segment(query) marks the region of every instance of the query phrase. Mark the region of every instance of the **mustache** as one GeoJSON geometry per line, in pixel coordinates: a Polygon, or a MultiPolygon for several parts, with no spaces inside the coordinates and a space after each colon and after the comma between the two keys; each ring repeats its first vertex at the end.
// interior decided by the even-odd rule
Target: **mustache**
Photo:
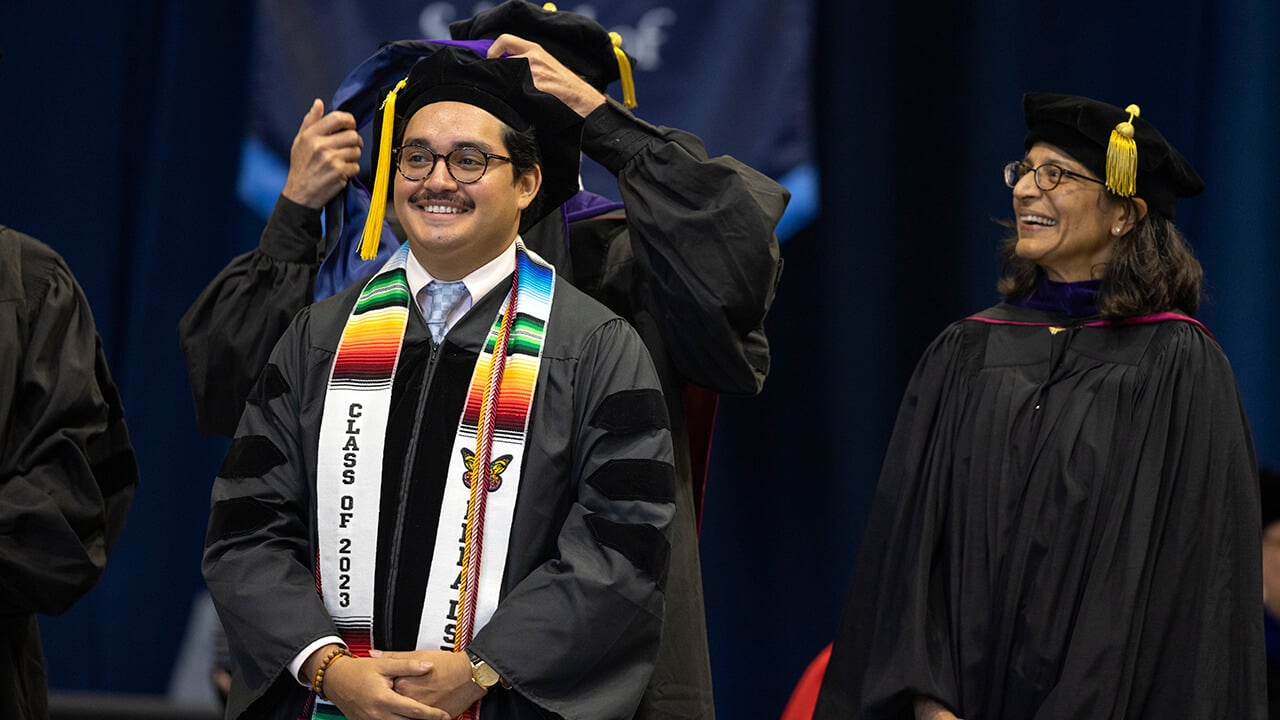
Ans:
{"type": "Polygon", "coordinates": [[[409,202],[415,204],[429,204],[434,202],[445,203],[455,205],[469,210],[474,209],[474,203],[466,196],[458,193],[442,192],[437,192],[424,189],[415,193],[409,198],[409,202]]]}

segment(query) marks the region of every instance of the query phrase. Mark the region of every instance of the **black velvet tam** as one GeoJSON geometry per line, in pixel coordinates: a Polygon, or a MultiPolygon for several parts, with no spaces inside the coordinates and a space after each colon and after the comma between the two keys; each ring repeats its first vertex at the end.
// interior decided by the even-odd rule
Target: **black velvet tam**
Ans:
{"type": "MultiPolygon", "coordinates": [[[[1044,142],[1058,147],[1101,178],[1106,176],[1105,169],[1107,150],[1112,131],[1120,123],[1129,120],[1129,113],[1122,108],[1085,97],[1048,93],[1029,93],[1024,96],[1023,107],[1028,130],[1024,145],[1029,150],[1036,142],[1044,142]]],[[[1169,219],[1174,218],[1177,198],[1198,195],[1204,188],[1203,182],[1189,162],[1169,143],[1151,123],[1139,116],[1132,119],[1137,150],[1137,173],[1136,196],[1145,200],[1151,210],[1169,219]]]]}
{"type": "MultiPolygon", "coordinates": [[[[454,40],[496,39],[501,34],[511,34],[539,44],[567,67],[601,92],[612,82],[620,78],[619,67],[608,31],[593,19],[577,13],[549,10],[526,0],[507,0],[494,8],[481,12],[470,18],[450,23],[450,32],[454,40]]],[[[633,67],[636,61],[628,56],[633,67]]]]}

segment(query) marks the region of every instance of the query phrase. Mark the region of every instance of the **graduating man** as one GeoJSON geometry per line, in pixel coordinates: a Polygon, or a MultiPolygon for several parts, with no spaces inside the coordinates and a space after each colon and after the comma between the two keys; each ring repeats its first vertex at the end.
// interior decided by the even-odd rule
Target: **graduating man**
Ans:
{"type": "Polygon", "coordinates": [[[555,98],[535,90],[525,59],[483,60],[446,48],[419,62],[386,101],[395,148],[379,147],[374,195],[389,188],[408,240],[373,278],[303,310],[284,334],[253,390],[215,488],[203,570],[232,648],[233,679],[227,717],[451,717],[482,712],[485,718],[631,718],[651,675],[662,629],[663,597],[675,488],[669,421],[649,355],[632,327],[561,279],[520,241],[518,231],[576,191],[579,117],[555,98]]]}
{"type": "MultiPolygon", "coordinates": [[[[604,92],[614,82],[630,88],[629,62],[600,23],[577,13],[552,11],[523,0],[510,0],[450,26],[454,39],[493,57],[508,53],[528,59],[536,87],[561,99],[584,118],[582,151],[615,175],[625,206],[581,190],[521,234],[525,244],[553,264],[560,275],[629,321],[639,333],[657,366],[671,422],[678,482],[667,605],[669,617],[652,687],[642,703],[641,718],[710,720],[714,715],[698,548],[697,527],[717,393],[748,395],[760,392],[771,361],[762,322],[772,302],[781,264],[774,229],[788,202],[786,189],[730,156],[709,157],[700,139],[690,133],[645,122],[604,92]]],[[[248,393],[273,344],[299,309],[371,273],[395,250],[399,241],[384,232],[377,263],[360,261],[356,246],[363,222],[322,238],[321,209],[335,197],[345,198],[345,215],[356,219],[369,194],[355,180],[363,141],[355,128],[377,101],[376,89],[401,77],[411,62],[440,48],[439,42],[403,41],[388,45],[350,74],[333,99],[339,108],[327,114],[318,99],[303,120],[292,149],[288,180],[256,249],[233,260],[202,293],[183,318],[179,330],[201,427],[206,431],[231,435],[248,393]]],[[[326,224],[343,216],[330,204],[326,224]]]]}

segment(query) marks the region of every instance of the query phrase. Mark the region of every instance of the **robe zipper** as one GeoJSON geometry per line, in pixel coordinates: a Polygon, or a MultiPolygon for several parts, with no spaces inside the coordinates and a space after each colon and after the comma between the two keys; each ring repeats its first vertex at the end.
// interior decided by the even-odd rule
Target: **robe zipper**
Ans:
{"type": "Polygon", "coordinates": [[[427,365],[424,369],[424,377],[418,399],[412,432],[409,438],[402,473],[394,530],[390,549],[391,561],[388,569],[387,592],[384,610],[384,646],[390,646],[393,636],[393,609],[398,579],[398,570],[405,515],[409,491],[420,433],[425,415],[426,404],[440,352],[441,345],[431,340],[431,350],[427,365]]]}

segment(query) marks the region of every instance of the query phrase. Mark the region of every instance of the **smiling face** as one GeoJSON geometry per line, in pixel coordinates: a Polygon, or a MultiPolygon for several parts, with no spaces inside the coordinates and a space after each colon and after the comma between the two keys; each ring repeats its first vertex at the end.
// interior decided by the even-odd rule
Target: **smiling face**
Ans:
{"type": "MultiPolygon", "coordinates": [[[[501,254],[516,237],[521,213],[535,197],[542,179],[539,167],[516,177],[509,161],[491,160],[483,177],[473,184],[458,183],[450,174],[442,157],[426,177],[412,182],[396,171],[394,190],[394,208],[415,256],[435,279],[458,280],[501,254]]],[[[421,107],[406,124],[401,146],[415,144],[442,155],[460,147],[468,147],[503,156],[510,155],[502,138],[505,125],[493,115],[475,106],[453,101],[441,101],[421,107]]]]}
{"type": "MultiPolygon", "coordinates": [[[[1018,240],[1015,250],[1018,256],[1039,266],[1052,281],[1069,282],[1101,278],[1111,257],[1115,239],[1133,227],[1130,206],[1109,196],[1101,184],[1064,175],[1056,188],[1045,192],[1035,184],[1034,173],[1028,172],[1013,187],[1013,202],[1018,240]]],[[[1056,147],[1045,143],[1035,143],[1023,161],[1033,168],[1050,162],[1066,170],[1093,178],[1093,173],[1056,147]]]]}

